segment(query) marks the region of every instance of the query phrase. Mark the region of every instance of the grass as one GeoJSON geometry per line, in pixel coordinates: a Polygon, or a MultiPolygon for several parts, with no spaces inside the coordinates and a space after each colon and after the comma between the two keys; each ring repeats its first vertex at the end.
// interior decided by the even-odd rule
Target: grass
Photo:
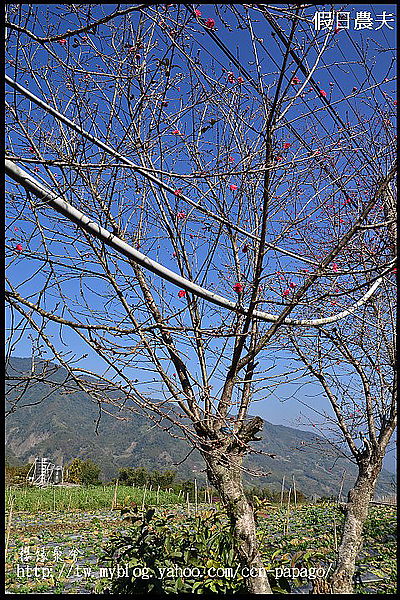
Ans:
{"type": "MultiPolygon", "coordinates": [[[[113,506],[115,487],[111,486],[73,487],[72,488],[55,486],[46,488],[32,487],[19,488],[11,487],[6,489],[6,501],[7,511],[13,502],[13,511],[27,511],[34,513],[45,511],[77,511],[110,510],[113,506]]],[[[116,500],[117,507],[131,506],[133,502],[142,507],[143,499],[146,506],[151,505],[181,504],[185,500],[176,494],[161,490],[157,491],[127,486],[118,486],[116,500]]]]}

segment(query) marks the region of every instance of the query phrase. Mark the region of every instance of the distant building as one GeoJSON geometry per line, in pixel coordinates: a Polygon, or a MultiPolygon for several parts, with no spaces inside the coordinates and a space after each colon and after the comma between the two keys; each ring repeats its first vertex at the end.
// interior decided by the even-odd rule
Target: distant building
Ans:
{"type": "Polygon", "coordinates": [[[38,486],[55,485],[63,484],[63,466],[57,466],[50,462],[48,458],[40,458],[36,457],[35,461],[27,475],[27,482],[31,483],[38,486]]]}

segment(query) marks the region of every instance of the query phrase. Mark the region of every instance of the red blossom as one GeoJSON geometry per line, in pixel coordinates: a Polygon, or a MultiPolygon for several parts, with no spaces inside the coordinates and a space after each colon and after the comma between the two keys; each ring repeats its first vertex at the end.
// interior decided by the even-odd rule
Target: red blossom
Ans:
{"type": "Polygon", "coordinates": [[[233,191],[237,190],[238,186],[234,184],[230,184],[230,190],[233,191]]]}
{"type": "Polygon", "coordinates": [[[177,135],[181,135],[181,132],[177,129],[176,129],[172,131],[172,134],[177,135]]]}
{"type": "Polygon", "coordinates": [[[289,149],[291,147],[291,143],[285,142],[283,146],[284,149],[289,149]]]}
{"type": "Polygon", "coordinates": [[[284,290],[282,295],[284,296],[288,296],[290,292],[289,288],[288,290],[287,288],[286,290],[284,290]]]}
{"type": "Polygon", "coordinates": [[[338,267],[337,263],[334,263],[332,266],[332,268],[334,272],[338,272],[338,267]]]}
{"type": "Polygon", "coordinates": [[[293,282],[290,282],[289,285],[290,288],[295,288],[296,286],[297,285],[293,282]]]}
{"type": "Polygon", "coordinates": [[[228,157],[229,162],[233,162],[236,160],[231,156],[228,157]]]}
{"type": "Polygon", "coordinates": [[[182,290],[181,289],[178,293],[178,297],[181,298],[185,296],[186,295],[186,291],[182,290]]]}
{"type": "Polygon", "coordinates": [[[324,97],[328,96],[327,95],[327,92],[321,89],[320,91],[319,89],[319,93],[324,97]]]}
{"type": "Polygon", "coordinates": [[[228,80],[230,83],[234,83],[235,79],[234,74],[232,72],[228,72],[228,80]]]}
{"type": "Polygon", "coordinates": [[[244,83],[244,79],[240,76],[237,78],[237,82],[240,84],[244,83]]]}
{"type": "Polygon", "coordinates": [[[58,40],[58,43],[61,45],[65,45],[67,42],[67,40],[65,39],[62,39],[58,40]]]}
{"type": "Polygon", "coordinates": [[[200,10],[199,9],[195,9],[195,15],[198,17],[200,17],[202,14],[200,10]]]}
{"type": "Polygon", "coordinates": [[[182,211],[180,212],[178,212],[176,216],[177,216],[178,219],[182,219],[186,218],[186,213],[182,211]]]}
{"type": "Polygon", "coordinates": [[[174,191],[174,195],[179,196],[182,194],[182,190],[183,189],[179,188],[174,191]]]}
{"type": "Polygon", "coordinates": [[[243,287],[240,283],[236,283],[233,287],[234,291],[239,294],[240,293],[243,291],[243,287]]]}
{"type": "Polygon", "coordinates": [[[207,27],[209,29],[213,29],[215,25],[215,20],[209,17],[205,23],[205,27],[207,27]]]}
{"type": "Polygon", "coordinates": [[[16,248],[17,252],[21,252],[23,251],[23,247],[20,243],[16,245],[16,248]]]}
{"type": "Polygon", "coordinates": [[[393,102],[394,106],[397,106],[397,100],[396,100],[393,102]]]}
{"type": "Polygon", "coordinates": [[[296,76],[294,76],[291,81],[291,84],[295,85],[300,83],[300,79],[296,76]]]}

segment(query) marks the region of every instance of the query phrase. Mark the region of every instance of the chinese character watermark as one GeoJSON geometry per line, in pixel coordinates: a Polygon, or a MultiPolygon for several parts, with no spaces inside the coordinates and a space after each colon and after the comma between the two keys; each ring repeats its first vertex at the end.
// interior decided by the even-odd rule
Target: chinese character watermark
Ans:
{"type": "Polygon", "coordinates": [[[331,29],[333,25],[334,21],[332,12],[327,12],[319,11],[314,14],[313,21],[315,21],[315,30],[319,31],[326,29],[331,29]]]}
{"type": "Polygon", "coordinates": [[[389,23],[393,23],[394,21],[394,15],[391,13],[387,13],[385,10],[381,15],[377,15],[377,18],[379,18],[381,23],[381,25],[375,29],[380,29],[385,26],[392,30],[395,28],[391,27],[389,23]]]}
{"type": "Polygon", "coordinates": [[[371,16],[371,12],[364,11],[360,11],[356,13],[354,28],[356,30],[369,29],[373,29],[373,20],[371,16]]]}
{"type": "Polygon", "coordinates": [[[336,33],[342,30],[350,30],[353,22],[354,31],[369,30],[379,30],[385,27],[391,30],[394,30],[395,14],[384,11],[373,18],[372,13],[368,11],[357,11],[353,19],[350,11],[317,11],[312,18],[315,31],[332,30],[336,33]],[[374,27],[374,24],[378,25],[374,27]]]}

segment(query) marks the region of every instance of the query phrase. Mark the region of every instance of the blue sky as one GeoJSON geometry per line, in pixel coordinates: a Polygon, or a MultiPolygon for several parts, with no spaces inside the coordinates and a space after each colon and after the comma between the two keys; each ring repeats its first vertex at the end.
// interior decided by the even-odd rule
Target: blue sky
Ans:
{"type": "MultiPolygon", "coordinates": [[[[344,122],[375,118],[371,108],[375,103],[393,122],[394,114],[396,64],[393,60],[396,33],[390,15],[395,13],[395,5],[358,5],[335,6],[350,15],[349,29],[344,29],[333,35],[329,48],[315,72],[315,80],[325,96],[307,88],[303,102],[297,102],[288,110],[287,119],[293,124],[291,129],[283,122],[275,137],[277,152],[285,157],[302,155],[301,142],[293,137],[293,130],[309,122],[315,123],[315,130],[306,133],[313,150],[327,146],[332,136],[338,137],[338,118],[344,122]],[[361,10],[371,15],[372,29],[356,30],[354,18],[361,10]],[[365,77],[365,68],[360,62],[360,49],[366,54],[369,77],[365,77]],[[389,25],[380,27],[385,10],[389,25]],[[284,142],[292,144],[287,154],[282,151],[284,142]],[[373,93],[369,91],[377,81],[382,83],[373,93]],[[325,97],[332,108],[326,108],[325,97]]],[[[43,99],[51,91],[40,75],[52,61],[59,67],[47,73],[55,89],[60,86],[56,97],[58,108],[72,118],[78,115],[74,97],[74,85],[78,85],[85,99],[79,114],[81,123],[99,137],[117,145],[122,135],[123,124],[129,124],[128,98],[120,98],[125,120],[111,132],[106,132],[102,111],[107,113],[106,98],[111,99],[115,91],[114,81],[100,71],[104,66],[113,67],[113,53],[101,37],[107,33],[107,26],[100,26],[96,33],[77,36],[78,43],[69,38],[66,44],[54,43],[48,47],[62,59],[59,63],[50,57],[45,47],[38,46],[32,55],[26,39],[22,36],[23,45],[13,50],[20,68],[30,55],[37,79],[20,74],[17,80],[43,99]],[[71,67],[77,70],[68,80],[71,67]],[[71,81],[71,87],[66,87],[65,81],[71,81]]],[[[177,135],[171,133],[176,128],[186,137],[195,135],[190,113],[183,115],[178,112],[189,102],[192,81],[185,70],[185,60],[176,52],[172,56],[174,83],[164,97],[162,86],[158,89],[154,103],[147,105],[147,130],[142,133],[151,139],[151,126],[157,110],[164,110],[163,141],[165,151],[163,160],[156,163],[157,167],[183,175],[187,174],[189,160],[177,135]],[[161,108],[162,96],[169,105],[161,108]]],[[[249,81],[258,77],[246,30],[237,28],[237,22],[221,4],[216,12],[214,5],[199,5],[203,19],[214,18],[216,33],[242,68],[241,94],[237,96],[238,107],[243,114],[254,109],[254,88],[249,81]]],[[[43,252],[38,231],[34,226],[27,206],[21,216],[10,211],[7,223],[11,249],[17,241],[30,250],[32,261],[25,261],[23,255],[14,255],[8,270],[9,278],[21,286],[21,267],[27,282],[20,288],[26,295],[43,285],[46,273],[36,271],[38,264],[34,255],[43,252]]],[[[257,413],[271,422],[311,429],[312,413],[292,398],[293,385],[283,384],[268,398],[268,404],[256,403],[257,413]]],[[[226,78],[232,72],[236,81],[240,75],[238,66],[192,22],[188,27],[193,41],[190,52],[200,61],[203,71],[228,88],[226,78]]],[[[265,88],[274,96],[277,67],[282,59],[266,21],[260,17],[254,28],[265,88]]],[[[264,308],[276,312],[282,304],[281,293],[289,281],[300,283],[303,277],[298,262],[271,255],[268,268],[274,274],[264,308]],[[276,271],[284,272],[288,280],[280,281],[276,271]]],[[[63,222],[50,243],[54,256],[68,255],[71,261],[95,272],[96,267],[88,255],[91,251],[84,239],[74,239],[74,229],[63,222]]],[[[203,137],[204,162],[210,171],[218,167],[217,159],[231,155],[235,161],[232,173],[237,166],[244,152],[236,147],[233,128],[226,128],[217,157],[215,131],[211,126],[203,137]]],[[[164,232],[158,235],[158,223],[154,211],[148,221],[149,235],[142,249],[170,268],[177,268],[173,251],[164,232]]],[[[208,256],[211,242],[203,230],[204,218],[193,213],[182,225],[192,245],[191,250],[200,266],[208,256]]],[[[88,357],[79,362],[95,372],[103,368],[102,361],[91,351],[81,346],[76,334],[64,329],[61,338],[55,325],[47,328],[63,348],[72,347],[75,353],[88,352],[88,357]]],[[[32,115],[29,126],[33,139],[43,140],[45,130],[53,131],[53,119],[18,96],[19,107],[32,115]]],[[[128,188],[115,184],[113,208],[126,228],[137,219],[137,212],[126,199],[128,188]]],[[[208,203],[208,183],[196,179],[196,187],[185,178],[166,180],[208,203]]],[[[232,299],[235,274],[231,273],[222,281],[216,270],[207,282],[232,299]]],[[[36,5],[40,15],[34,26],[36,35],[45,35],[47,9],[59,15],[66,9],[52,5],[36,5]]],[[[70,12],[64,18],[54,19],[52,36],[78,26],[79,16],[70,12]]],[[[308,22],[296,32],[295,46],[300,57],[314,31],[308,22]]],[[[33,158],[25,136],[15,131],[12,135],[13,151],[26,158],[33,158]]],[[[13,355],[30,356],[32,344],[27,331],[16,343],[13,355]]],[[[154,55],[160,61],[169,43],[163,32],[156,28],[154,38],[158,45],[154,55]]],[[[186,8],[172,5],[164,19],[182,23],[187,17],[186,8]]],[[[358,158],[336,153],[336,170],[341,171],[354,167],[358,158]]],[[[218,192],[223,200],[234,205],[235,197],[226,187],[232,182],[241,187],[240,177],[224,178],[226,188],[218,192]]],[[[64,293],[70,294],[71,303],[79,300],[78,279],[69,282],[65,274],[64,293]]],[[[167,302],[183,309],[186,301],[177,299],[175,287],[166,284],[167,302]]],[[[112,12],[117,5],[92,5],[92,19],[112,12]]],[[[102,306],[100,283],[89,293],[91,308],[102,306]]],[[[102,153],[94,146],[86,142],[84,157],[94,163],[102,153]]],[[[141,99],[139,86],[133,84],[130,97],[134,111],[139,110],[141,99]]],[[[306,400],[308,395],[317,396],[318,388],[311,384],[301,390],[301,399],[319,404],[320,399],[306,400]]],[[[132,182],[130,193],[136,204],[142,199],[142,183],[132,182]]],[[[124,30],[118,51],[129,55],[131,38],[124,30]]],[[[113,164],[102,176],[101,188],[110,191],[107,179],[116,171],[113,164]]],[[[315,184],[315,174],[304,181],[303,196],[307,197],[315,184]]],[[[329,5],[318,5],[305,11],[307,16],[329,10],[329,5]]],[[[285,79],[290,92],[290,77],[297,71],[300,81],[304,78],[294,63],[285,79]]],[[[290,193],[277,172],[276,193],[290,193]]],[[[317,45],[307,52],[306,60],[312,65],[318,52],[317,45]]],[[[218,113],[203,103],[206,122],[218,113]]],[[[257,134],[249,130],[247,143],[256,148],[257,134]]],[[[262,122],[262,112],[254,115],[252,126],[257,130],[262,122]]],[[[55,185],[41,167],[38,176],[50,186],[55,185]]],[[[181,200],[175,199],[175,211],[190,210],[181,200]]],[[[356,180],[350,179],[347,184],[348,193],[357,191],[356,180]]],[[[55,306],[58,300],[55,293],[47,298],[48,306],[55,306]]],[[[6,70],[11,77],[15,77],[15,65],[7,63],[6,70]]],[[[317,206],[325,197],[322,191],[312,200],[317,206]]],[[[43,211],[42,223],[49,226],[52,218],[43,211]]],[[[64,176],[72,185],[75,176],[64,169],[64,176]]],[[[362,178],[366,190],[371,182],[366,172],[362,178]]],[[[346,307],[354,296],[350,294],[341,300],[346,307]]],[[[54,167],[52,172],[62,179],[61,169],[54,167]]],[[[83,200],[83,208],[90,212],[89,200],[83,200]]],[[[53,158],[52,150],[48,147],[44,156],[53,158]]],[[[338,236],[346,225],[336,224],[338,236]]],[[[140,49],[134,53],[139,63],[142,56],[140,49]]],[[[282,372],[286,367],[279,363],[275,372],[282,372]]],[[[217,266],[221,270],[224,263],[222,255],[217,266]]],[[[327,32],[323,29],[318,36],[321,41],[327,32]]],[[[384,169],[385,157],[377,157],[384,169]]],[[[212,351],[219,348],[216,340],[212,351]]],[[[212,323],[214,316],[205,316],[212,323]]],[[[59,138],[67,149],[68,143],[59,138]]],[[[70,199],[77,201],[78,193],[70,199]]],[[[62,269],[68,272],[68,263],[62,269]]]]}

